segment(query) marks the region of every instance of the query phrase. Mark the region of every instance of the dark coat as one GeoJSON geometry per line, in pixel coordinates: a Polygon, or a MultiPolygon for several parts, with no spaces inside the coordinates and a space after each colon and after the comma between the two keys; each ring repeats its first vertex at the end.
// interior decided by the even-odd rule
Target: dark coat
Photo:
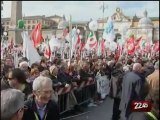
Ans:
{"type": "Polygon", "coordinates": [[[120,98],[121,97],[122,87],[122,81],[124,73],[123,72],[121,69],[115,69],[112,71],[111,78],[111,83],[110,96],[114,98],[120,98]]]}
{"type": "MultiPolygon", "coordinates": [[[[39,119],[40,120],[41,120],[40,117],[40,116],[37,111],[36,104],[34,98],[33,96],[33,98],[28,100],[25,102],[25,106],[27,107],[27,110],[25,110],[24,115],[22,120],[36,120],[36,118],[34,114],[34,112],[38,115],[39,119]]],[[[47,115],[46,120],[57,120],[61,119],[59,117],[59,112],[58,107],[56,103],[54,101],[50,100],[47,105],[46,109],[46,113],[47,115]]]]}
{"type": "Polygon", "coordinates": [[[65,85],[66,84],[72,84],[72,77],[68,74],[62,71],[60,71],[57,76],[58,81],[65,85]]]}
{"type": "Polygon", "coordinates": [[[1,91],[6,89],[11,88],[9,84],[5,78],[2,78],[1,81],[1,91]]]}
{"type": "Polygon", "coordinates": [[[134,100],[144,100],[144,95],[143,97],[144,92],[143,91],[145,80],[144,81],[143,76],[139,76],[141,75],[133,71],[132,72],[128,72],[123,78],[122,87],[122,93],[120,105],[120,110],[124,112],[126,117],[128,117],[131,112],[130,110],[131,108],[131,101],[134,100]]]}
{"type": "Polygon", "coordinates": [[[94,75],[95,74],[89,74],[89,72],[87,72],[82,69],[81,69],[79,74],[80,74],[81,81],[85,81],[88,80],[89,77],[92,77],[93,79],[94,75]]]}
{"type": "Polygon", "coordinates": [[[25,83],[25,89],[22,91],[25,95],[25,100],[29,99],[28,98],[32,93],[32,85],[28,83],[25,83]]]}

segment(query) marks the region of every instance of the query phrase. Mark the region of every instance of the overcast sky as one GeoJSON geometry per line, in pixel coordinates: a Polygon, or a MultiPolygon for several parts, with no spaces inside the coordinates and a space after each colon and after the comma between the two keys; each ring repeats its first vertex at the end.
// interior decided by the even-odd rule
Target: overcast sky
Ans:
{"type": "MultiPolygon", "coordinates": [[[[102,11],[100,8],[100,7],[102,4],[102,2],[98,1],[23,1],[22,3],[23,15],[27,16],[42,15],[50,16],[55,14],[58,15],[62,16],[64,14],[68,20],[70,14],[72,16],[73,21],[89,21],[90,19],[91,18],[95,20],[102,17],[102,11]]],[[[143,11],[146,9],[148,12],[148,16],[151,17],[159,17],[159,2],[153,1],[104,1],[105,5],[108,6],[104,14],[105,17],[110,16],[114,13],[117,7],[120,7],[125,15],[128,16],[134,16],[135,14],[140,17],[143,16],[143,11]]],[[[12,16],[11,15],[11,1],[4,1],[2,15],[3,18],[12,16]]]]}

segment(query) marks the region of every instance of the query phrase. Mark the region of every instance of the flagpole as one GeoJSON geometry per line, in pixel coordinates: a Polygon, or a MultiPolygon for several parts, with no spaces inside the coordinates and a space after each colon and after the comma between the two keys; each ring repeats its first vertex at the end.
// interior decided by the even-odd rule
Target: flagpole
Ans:
{"type": "Polygon", "coordinates": [[[72,29],[72,16],[70,15],[69,25],[69,29],[70,33],[69,31],[70,43],[70,61],[72,58],[72,37],[71,33],[72,29]]]}

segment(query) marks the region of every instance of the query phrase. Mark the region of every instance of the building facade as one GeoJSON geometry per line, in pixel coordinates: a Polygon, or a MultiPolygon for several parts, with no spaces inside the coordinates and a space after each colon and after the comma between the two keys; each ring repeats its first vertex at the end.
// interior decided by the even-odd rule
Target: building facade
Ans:
{"type": "MultiPolygon", "coordinates": [[[[28,30],[32,30],[35,26],[36,25],[39,23],[43,24],[42,25],[42,29],[44,29],[57,28],[58,23],[62,20],[62,17],[55,15],[56,16],[45,17],[44,15],[42,16],[27,16],[23,17],[23,18],[25,25],[25,29],[28,30]]],[[[2,25],[4,26],[4,30],[7,31],[9,30],[11,24],[10,19],[11,18],[1,18],[2,25]]]]}
{"type": "MultiPolygon", "coordinates": [[[[140,18],[135,15],[132,17],[127,16],[123,14],[122,10],[120,8],[116,8],[116,9],[115,13],[111,16],[113,22],[114,28],[115,33],[119,38],[126,39],[130,33],[132,33],[137,37],[143,36],[142,37],[142,39],[148,39],[154,41],[159,40],[159,17],[148,17],[147,14],[148,14],[146,10],[144,12],[144,16],[141,18],[140,18]]],[[[106,25],[107,21],[110,18],[106,17],[108,18],[102,19],[97,20],[98,24],[98,32],[99,36],[102,36],[104,27],[106,25]]]]}
{"type": "MultiPolygon", "coordinates": [[[[136,37],[142,36],[144,40],[145,39],[151,39],[152,41],[159,40],[159,17],[148,17],[147,15],[147,11],[144,12],[144,16],[141,18],[140,18],[135,15],[131,17],[129,16],[124,15],[124,14],[122,10],[123,9],[117,8],[116,9],[112,16],[111,16],[113,23],[116,36],[118,36],[119,39],[126,39],[129,33],[133,33],[137,36],[136,37]]],[[[25,24],[25,29],[30,31],[34,28],[37,23],[41,22],[42,24],[42,33],[44,37],[45,38],[54,34],[58,36],[60,34],[61,34],[62,31],[63,30],[58,28],[59,24],[64,20],[65,20],[65,16],[61,17],[62,16],[55,15],[47,17],[43,15],[44,16],[29,16],[23,17],[25,24]]],[[[90,21],[75,21],[77,22],[72,22],[72,27],[76,27],[76,28],[80,29],[81,33],[83,37],[84,41],[86,40],[90,30],[88,26],[90,21]]],[[[108,19],[109,19],[107,16],[106,18],[97,20],[98,25],[98,29],[96,33],[97,39],[100,37],[102,37],[103,31],[108,19]]],[[[2,18],[1,21],[6,31],[9,29],[10,25],[10,18],[2,18]]]]}

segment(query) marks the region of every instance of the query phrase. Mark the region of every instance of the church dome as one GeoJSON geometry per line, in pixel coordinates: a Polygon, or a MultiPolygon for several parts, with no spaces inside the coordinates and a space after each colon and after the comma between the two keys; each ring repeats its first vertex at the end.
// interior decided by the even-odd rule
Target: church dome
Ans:
{"type": "Polygon", "coordinates": [[[141,27],[153,27],[153,23],[152,22],[147,16],[147,11],[145,9],[144,13],[144,17],[139,20],[138,26],[141,27]]]}

